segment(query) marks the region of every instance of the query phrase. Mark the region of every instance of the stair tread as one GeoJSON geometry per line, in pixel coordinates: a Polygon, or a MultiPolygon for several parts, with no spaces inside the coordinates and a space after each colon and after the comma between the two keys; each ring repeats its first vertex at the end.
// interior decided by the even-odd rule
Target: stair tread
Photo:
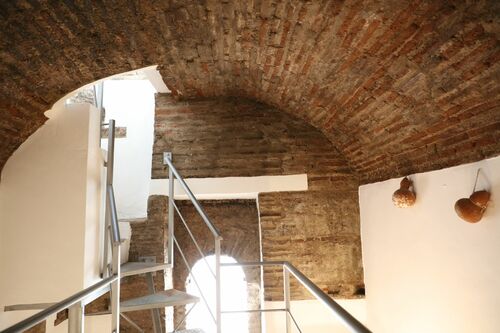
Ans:
{"type": "Polygon", "coordinates": [[[121,265],[121,273],[122,277],[134,275],[163,270],[169,267],[169,264],[163,263],[158,263],[138,262],[128,262],[121,265]]]}
{"type": "Polygon", "coordinates": [[[173,289],[162,291],[156,293],[136,298],[131,299],[121,302],[120,307],[122,312],[136,311],[141,310],[157,308],[162,308],[172,306],[186,305],[187,304],[196,303],[200,300],[198,297],[173,289]]]}

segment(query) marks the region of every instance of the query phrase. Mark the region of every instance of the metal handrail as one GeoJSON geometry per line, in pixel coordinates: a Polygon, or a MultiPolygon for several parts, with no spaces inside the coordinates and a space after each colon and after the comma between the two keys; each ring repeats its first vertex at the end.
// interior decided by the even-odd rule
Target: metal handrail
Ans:
{"type": "Polygon", "coordinates": [[[114,185],[110,184],[108,185],[107,186],[107,205],[108,211],[110,215],[111,229],[111,234],[113,242],[113,244],[120,244],[121,240],[121,238],[118,223],[118,218],[116,205],[113,186],[114,185]]]}
{"type": "Polygon", "coordinates": [[[113,275],[67,298],[58,303],[51,306],[2,331],[0,333],[21,333],[44,321],[50,316],[55,314],[85,300],[94,293],[110,285],[119,279],[119,275],[113,275]]]}
{"type": "Polygon", "coordinates": [[[370,331],[360,322],[355,318],[347,311],[324,292],[315,284],[294,266],[290,262],[285,262],[284,267],[313,295],[319,300],[347,327],[353,332],[364,333],[369,333],[370,331]]]}
{"type": "Polygon", "coordinates": [[[210,230],[215,238],[222,240],[222,237],[218,229],[212,222],[208,217],[205,212],[201,205],[192,192],[186,183],[173,164],[171,160],[167,155],[167,153],[164,153],[164,163],[168,165],[169,169],[177,179],[198,212],[207,226],[210,230]]]}
{"type": "MultiPolygon", "coordinates": [[[[366,327],[336,302],[294,266],[294,265],[287,261],[273,261],[267,262],[254,262],[232,263],[222,263],[220,267],[241,266],[245,267],[258,266],[262,267],[267,266],[281,266],[294,276],[312,295],[326,306],[337,318],[342,323],[353,332],[360,333],[372,333],[366,327]]],[[[284,310],[289,311],[289,308],[284,310]]]]}
{"type": "MultiPolygon", "coordinates": [[[[172,154],[168,152],[164,152],[164,164],[168,165],[169,184],[168,219],[168,261],[173,267],[174,263],[174,242],[177,246],[186,265],[191,272],[189,265],[184,257],[181,249],[174,236],[174,230],[175,226],[174,219],[174,211],[176,209],[196,245],[202,254],[202,252],[179,211],[174,202],[174,180],[177,179],[206,225],[210,230],[214,238],[215,272],[213,272],[215,279],[215,316],[216,332],[221,333],[221,278],[220,280],[221,246],[222,236],[217,228],[208,217],[202,207],[186,183],[173,164],[172,159],[172,154]]],[[[210,307],[206,304],[211,315],[214,317],[210,307]]],[[[200,295],[204,298],[202,291],[196,283],[200,291],[200,295]]],[[[192,275],[195,282],[194,274],[192,275]]]]}

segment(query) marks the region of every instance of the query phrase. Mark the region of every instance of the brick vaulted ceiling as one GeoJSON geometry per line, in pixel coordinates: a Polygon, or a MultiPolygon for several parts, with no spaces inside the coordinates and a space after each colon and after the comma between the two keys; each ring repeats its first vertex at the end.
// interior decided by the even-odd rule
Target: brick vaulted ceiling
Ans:
{"type": "Polygon", "coordinates": [[[43,114],[60,97],[82,85],[110,75],[157,64],[165,81],[173,93],[187,98],[197,96],[242,96],[263,102],[300,117],[322,131],[342,154],[364,182],[449,166],[497,155],[500,151],[500,0],[423,1],[387,0],[304,1],[266,0],[156,1],[65,1],[5,0],[0,2],[0,168],[17,147],[45,121],[43,114]]]}

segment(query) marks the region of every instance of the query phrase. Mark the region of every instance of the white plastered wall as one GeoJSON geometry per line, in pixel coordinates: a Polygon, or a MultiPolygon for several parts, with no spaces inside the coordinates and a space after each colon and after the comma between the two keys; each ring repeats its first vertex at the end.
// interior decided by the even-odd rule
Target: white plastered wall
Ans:
{"type": "Polygon", "coordinates": [[[24,311],[18,312],[3,312],[3,306],[11,304],[56,302],[92,284],[98,279],[99,267],[99,222],[100,179],[102,163],[99,145],[99,115],[96,109],[87,104],[70,105],[66,109],[62,103],[57,103],[49,113],[50,119],[21,145],[11,157],[3,169],[0,189],[0,330],[33,313],[24,311]]]}
{"type": "MultiPolygon", "coordinates": [[[[120,219],[130,219],[146,217],[150,183],[152,158],[154,126],[154,110],[155,104],[154,95],[156,91],[152,84],[147,80],[107,80],[104,84],[104,106],[106,110],[106,120],[115,119],[117,127],[126,127],[127,133],[125,138],[116,138],[115,146],[114,184],[118,215],[120,219]]],[[[103,146],[107,147],[107,140],[103,139],[103,146]]]]}
{"type": "MultiPolygon", "coordinates": [[[[317,300],[301,300],[299,301],[292,301],[290,307],[291,312],[297,323],[302,333],[347,333],[349,332],[326,306],[321,303],[317,300]]],[[[335,301],[363,324],[366,322],[366,303],[365,299],[354,299],[350,300],[340,299],[335,301]]],[[[266,333],[281,333],[286,332],[285,312],[269,312],[265,314],[265,325],[266,333]]],[[[265,309],[283,309],[284,305],[283,302],[272,301],[274,302],[265,302],[265,309]]],[[[292,333],[299,332],[292,321],[292,333]]]]}
{"type": "Polygon", "coordinates": [[[375,332],[394,333],[448,332],[459,333],[497,333],[500,327],[500,286],[500,156],[474,163],[436,171],[412,175],[417,194],[417,203],[412,207],[404,209],[396,208],[391,201],[392,194],[399,186],[400,178],[362,186],[359,191],[360,199],[362,245],[367,299],[368,326],[375,332]],[[454,211],[454,203],[460,198],[467,197],[471,194],[478,168],[482,170],[478,182],[478,189],[489,189],[492,194],[491,202],[482,220],[476,224],[470,224],[461,220],[454,211]]]}

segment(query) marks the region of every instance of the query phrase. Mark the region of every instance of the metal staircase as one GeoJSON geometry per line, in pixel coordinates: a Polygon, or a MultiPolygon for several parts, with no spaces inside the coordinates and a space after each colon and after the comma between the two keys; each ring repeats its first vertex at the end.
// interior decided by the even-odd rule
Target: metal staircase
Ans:
{"type": "Polygon", "coordinates": [[[68,332],[73,333],[79,333],[84,332],[84,308],[92,301],[109,292],[111,301],[110,308],[106,311],[102,311],[85,315],[100,315],[111,314],[112,322],[112,333],[119,333],[120,316],[128,322],[140,332],[144,331],[123,313],[135,311],[150,310],[152,314],[154,333],[163,333],[163,325],[160,310],[167,307],[180,306],[199,303],[199,298],[174,289],[155,291],[154,273],[173,267],[170,263],[128,262],[120,265],[120,247],[123,241],[120,237],[120,233],[118,225],[118,217],[114,195],[113,184],[115,130],[115,120],[110,120],[108,126],[108,142],[107,157],[105,163],[107,169],[106,180],[105,246],[103,256],[102,281],[59,303],[46,303],[7,305],[5,311],[37,310],[42,309],[42,311],[27,319],[2,331],[1,333],[23,332],[41,322],[51,315],[59,313],[68,308],[68,332]],[[144,275],[148,286],[148,294],[144,296],[128,299],[120,302],[120,292],[121,278],[136,275],[144,275]]]}
{"type": "MultiPolygon", "coordinates": [[[[145,332],[125,314],[132,311],[151,310],[154,333],[164,333],[165,322],[161,317],[160,310],[168,307],[192,305],[191,309],[201,300],[207,308],[215,325],[217,333],[221,333],[222,327],[223,315],[234,313],[231,309],[223,312],[221,296],[221,271],[227,266],[253,266],[258,267],[281,266],[283,270],[283,309],[240,310],[235,312],[257,312],[261,313],[281,311],[286,317],[286,333],[294,331],[302,332],[290,309],[290,279],[294,278],[330,310],[334,317],[352,332],[369,333],[368,329],[339,305],[289,262],[261,262],[226,264],[221,264],[221,246],[222,236],[175,167],[170,153],[164,153],[164,164],[168,166],[169,174],[167,263],[128,262],[120,265],[120,251],[121,243],[117,212],[113,188],[113,166],[114,162],[115,122],[110,120],[108,126],[108,145],[106,165],[107,171],[106,188],[105,243],[103,257],[102,280],[94,285],[58,303],[26,304],[6,306],[5,311],[42,309],[40,312],[0,332],[1,333],[20,333],[44,321],[50,316],[68,309],[68,333],[84,333],[84,307],[95,299],[109,292],[111,302],[108,310],[91,315],[111,314],[111,333],[120,333],[120,318],[124,319],[139,332],[145,332]],[[191,275],[192,270],[179,243],[174,236],[174,219],[176,213],[182,222],[179,226],[186,229],[200,256],[204,259],[212,275],[208,277],[213,279],[215,294],[215,309],[208,304],[207,300],[194,275],[191,276],[200,293],[200,298],[175,289],[155,291],[154,272],[173,268],[175,247],[191,275]],[[211,268],[189,226],[174,201],[174,184],[180,185],[199,214],[208,230],[207,236],[213,239],[215,258],[215,269],[211,268]],[[147,283],[148,295],[120,301],[120,290],[121,278],[134,275],[143,275],[147,283]]],[[[199,330],[176,330],[173,332],[182,333],[204,333],[199,330]]],[[[188,310],[180,324],[190,312],[188,310]]]]}

